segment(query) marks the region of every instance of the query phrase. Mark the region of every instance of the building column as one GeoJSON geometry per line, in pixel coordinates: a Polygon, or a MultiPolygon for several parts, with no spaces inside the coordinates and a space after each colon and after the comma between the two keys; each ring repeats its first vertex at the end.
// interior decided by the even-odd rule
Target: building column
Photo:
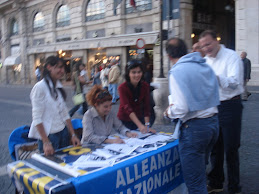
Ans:
{"type": "Polygon", "coordinates": [[[180,22],[179,20],[180,27],[180,36],[179,38],[183,39],[187,45],[187,48],[192,48],[192,38],[191,40],[192,26],[193,16],[192,11],[193,9],[192,0],[180,0],[180,22]]]}
{"type": "Polygon", "coordinates": [[[247,58],[250,59],[252,67],[251,72],[251,79],[248,83],[248,85],[252,85],[257,86],[259,85],[259,54],[258,56],[259,48],[259,23],[258,25],[259,17],[259,3],[258,1],[250,0],[237,0],[235,1],[236,23],[236,50],[240,55],[242,51],[247,51],[247,58]]]}

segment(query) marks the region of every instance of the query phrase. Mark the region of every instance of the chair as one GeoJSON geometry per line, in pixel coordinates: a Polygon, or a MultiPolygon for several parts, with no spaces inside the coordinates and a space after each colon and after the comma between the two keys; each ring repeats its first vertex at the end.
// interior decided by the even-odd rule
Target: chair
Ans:
{"type": "Polygon", "coordinates": [[[14,131],[10,134],[8,142],[9,152],[12,159],[15,160],[25,159],[30,157],[32,153],[37,152],[37,140],[35,139],[28,138],[28,135],[30,127],[26,125],[24,125],[22,126],[17,128],[13,130],[14,131]]]}
{"type": "Polygon", "coordinates": [[[75,133],[80,140],[81,140],[82,136],[82,130],[83,128],[82,123],[82,119],[73,119],[71,120],[72,124],[72,125],[75,131],[75,133]]]}

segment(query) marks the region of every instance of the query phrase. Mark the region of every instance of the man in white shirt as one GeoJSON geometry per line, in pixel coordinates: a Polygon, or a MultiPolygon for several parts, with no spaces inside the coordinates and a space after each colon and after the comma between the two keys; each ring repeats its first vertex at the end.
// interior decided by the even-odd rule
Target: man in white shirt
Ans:
{"type": "Polygon", "coordinates": [[[224,175],[224,171],[223,167],[224,161],[224,151],[226,155],[228,178],[228,191],[230,194],[242,192],[239,183],[240,180],[239,175],[239,154],[238,150],[240,146],[242,111],[243,108],[240,96],[243,92],[243,65],[241,59],[235,51],[228,49],[223,45],[220,45],[216,38],[216,33],[210,30],[206,30],[200,35],[199,42],[202,50],[206,55],[206,61],[213,69],[217,77],[219,84],[219,92],[221,104],[219,106],[219,121],[220,131],[218,140],[212,151],[211,158],[212,169],[208,175],[209,182],[208,187],[208,193],[223,191],[224,175]]]}
{"type": "Polygon", "coordinates": [[[165,112],[166,116],[172,119],[180,119],[183,123],[180,128],[179,147],[179,152],[184,179],[190,193],[207,194],[206,173],[205,171],[209,153],[217,139],[219,131],[218,126],[217,105],[219,105],[218,83],[215,74],[211,68],[205,63],[205,59],[201,57],[201,53],[197,52],[187,54],[187,49],[183,40],[175,38],[167,40],[166,50],[173,65],[169,73],[169,85],[170,91],[169,102],[169,106],[165,112]]]}

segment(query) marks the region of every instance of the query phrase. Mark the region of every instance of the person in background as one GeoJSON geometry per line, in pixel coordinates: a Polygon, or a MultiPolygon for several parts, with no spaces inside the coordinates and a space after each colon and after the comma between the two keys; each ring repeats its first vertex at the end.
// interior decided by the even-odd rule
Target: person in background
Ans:
{"type": "MultiPolygon", "coordinates": [[[[72,77],[75,88],[75,92],[77,91],[81,91],[85,96],[87,92],[87,90],[86,86],[92,82],[90,81],[89,80],[85,68],[84,64],[80,63],[76,63],[75,70],[73,73],[72,77]]],[[[83,110],[82,112],[83,114],[87,111],[88,107],[87,103],[86,101],[81,104],[77,105],[75,105],[69,112],[70,117],[72,117],[77,110],[82,106],[83,110]]]]}
{"type": "Polygon", "coordinates": [[[97,66],[95,66],[95,71],[93,77],[93,85],[101,85],[100,74],[99,67],[97,66]]]}
{"type": "Polygon", "coordinates": [[[220,45],[217,40],[217,36],[215,32],[211,30],[207,30],[202,32],[199,38],[199,43],[202,50],[206,55],[206,63],[212,67],[217,77],[219,85],[220,105],[218,106],[219,112],[219,126],[220,128],[219,137],[216,144],[215,144],[210,157],[212,166],[211,170],[208,174],[208,193],[223,192],[224,174],[224,154],[225,152],[227,166],[228,178],[228,194],[241,193],[239,169],[239,152],[241,133],[242,111],[243,107],[240,95],[244,92],[243,85],[243,65],[241,59],[236,52],[227,48],[223,45],[220,45]]]}
{"type": "Polygon", "coordinates": [[[40,81],[41,77],[41,72],[39,66],[37,66],[35,72],[35,76],[36,74],[37,81],[40,81]]]}
{"type": "Polygon", "coordinates": [[[173,65],[169,73],[169,87],[170,91],[169,102],[169,106],[164,114],[171,119],[179,119],[182,123],[180,128],[179,147],[179,154],[183,173],[183,177],[189,192],[189,194],[207,194],[206,173],[206,166],[209,154],[218,137],[219,130],[218,125],[217,105],[219,105],[219,96],[217,79],[215,74],[212,69],[205,63],[205,59],[197,52],[187,54],[187,47],[183,40],[176,38],[172,38],[167,41],[166,48],[169,58],[173,65]]]}
{"type": "Polygon", "coordinates": [[[203,58],[204,56],[205,58],[205,55],[201,48],[200,47],[199,42],[196,42],[192,47],[192,52],[199,52],[203,58]]]}
{"type": "Polygon", "coordinates": [[[68,113],[65,101],[66,99],[66,94],[61,84],[60,80],[64,75],[64,63],[62,59],[54,56],[51,56],[46,59],[45,67],[44,65],[43,79],[34,85],[30,95],[32,106],[32,122],[28,137],[38,139],[38,145],[40,152],[44,152],[46,156],[54,154],[55,150],[61,148],[68,146],[70,143],[70,136],[72,142],[74,146],[80,145],[80,141],[76,136],[68,113]]]}
{"type": "Polygon", "coordinates": [[[150,87],[147,82],[143,81],[144,71],[141,61],[136,60],[132,60],[127,63],[125,78],[127,80],[119,86],[120,104],[117,116],[127,128],[134,130],[139,129],[141,133],[153,132],[153,133],[157,132],[155,130],[150,128],[154,122],[153,120],[150,120],[150,87]]]}
{"type": "Polygon", "coordinates": [[[243,62],[244,68],[244,90],[245,90],[243,94],[242,95],[242,99],[245,101],[247,101],[248,97],[252,94],[249,92],[248,92],[247,88],[247,84],[251,78],[251,63],[249,59],[247,58],[247,54],[246,52],[242,52],[241,54],[241,58],[243,62]]]}
{"type": "Polygon", "coordinates": [[[103,68],[101,71],[100,76],[101,81],[102,85],[102,87],[108,91],[108,84],[109,86],[108,81],[108,74],[109,72],[108,63],[106,64],[102,64],[103,68]]]}
{"type": "Polygon", "coordinates": [[[113,59],[110,64],[111,66],[111,67],[108,74],[108,84],[109,82],[108,89],[109,91],[112,96],[112,103],[115,104],[119,99],[118,90],[118,86],[120,74],[120,70],[118,64],[119,64],[117,60],[113,59]]]}
{"type": "Polygon", "coordinates": [[[112,105],[112,97],[107,90],[103,89],[100,85],[94,85],[87,95],[87,99],[88,103],[93,107],[87,111],[84,115],[82,123],[83,125],[83,132],[81,141],[82,145],[84,142],[100,144],[105,143],[124,143],[123,139],[118,138],[114,139],[109,139],[108,136],[112,134],[112,129],[114,129],[123,135],[130,137],[137,137],[137,133],[131,133],[130,130],[125,127],[117,117],[115,113],[111,111],[112,105]]]}

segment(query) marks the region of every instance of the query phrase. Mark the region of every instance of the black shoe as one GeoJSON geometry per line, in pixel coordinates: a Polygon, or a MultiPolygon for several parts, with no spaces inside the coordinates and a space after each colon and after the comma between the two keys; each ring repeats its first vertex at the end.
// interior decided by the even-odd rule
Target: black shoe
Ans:
{"type": "Polygon", "coordinates": [[[116,101],[116,102],[120,100],[120,99],[119,97],[116,101]]]}
{"type": "Polygon", "coordinates": [[[248,92],[247,96],[248,98],[251,94],[252,93],[248,92]]]}
{"type": "Polygon", "coordinates": [[[211,186],[207,185],[207,189],[208,193],[214,193],[212,192],[217,193],[218,193],[223,191],[223,187],[221,188],[212,188],[211,186]]]}

